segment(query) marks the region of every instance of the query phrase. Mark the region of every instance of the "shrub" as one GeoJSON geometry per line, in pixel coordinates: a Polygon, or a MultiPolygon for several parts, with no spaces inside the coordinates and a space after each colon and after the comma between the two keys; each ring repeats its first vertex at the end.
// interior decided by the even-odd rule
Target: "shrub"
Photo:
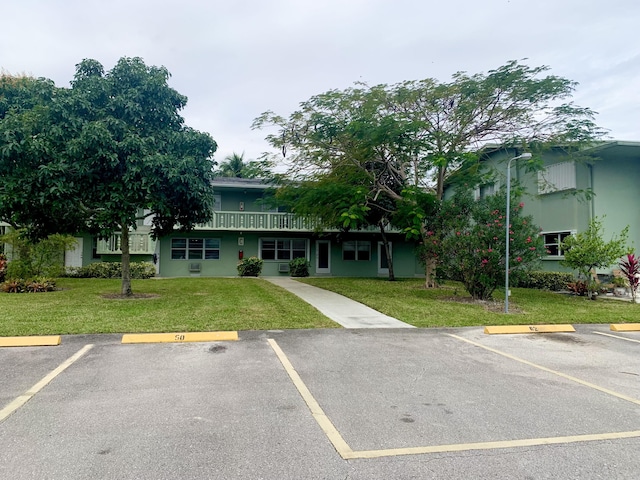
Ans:
{"type": "Polygon", "coordinates": [[[627,282],[624,278],[620,277],[614,276],[611,280],[612,285],[617,288],[626,288],[627,286],[627,282]]]}
{"type": "Polygon", "coordinates": [[[18,279],[15,278],[7,280],[0,284],[0,291],[8,293],[20,293],[29,292],[33,293],[54,291],[56,285],[54,280],[46,277],[36,277],[30,280],[18,279]]]}
{"type": "MultiPolygon", "coordinates": [[[[79,278],[121,278],[122,274],[122,264],[119,262],[96,262],[85,266],[76,268],[70,268],[66,271],[67,276],[79,278]]],[[[131,262],[130,267],[131,279],[147,279],[155,276],[155,268],[153,264],[149,262],[131,262]]]]}
{"type": "Polygon", "coordinates": [[[25,288],[25,281],[21,279],[11,279],[3,282],[0,286],[3,292],[10,293],[20,293],[24,292],[25,288]]]}
{"type": "MultiPolygon", "coordinates": [[[[490,299],[495,289],[505,283],[506,224],[506,192],[502,191],[475,201],[467,190],[460,190],[453,199],[445,202],[442,207],[441,215],[446,218],[445,233],[441,240],[433,239],[434,245],[441,241],[441,250],[442,254],[439,258],[439,274],[446,278],[461,281],[466,291],[475,299],[486,300],[490,299]]],[[[519,202],[517,196],[513,193],[510,216],[509,245],[510,254],[509,273],[515,284],[521,274],[532,269],[533,264],[538,261],[544,248],[537,227],[533,224],[531,216],[523,216],[522,211],[524,204],[519,202]]],[[[426,243],[434,232],[427,232],[426,243]]]]}
{"type": "Polygon", "coordinates": [[[6,256],[4,254],[0,254],[0,282],[4,281],[6,276],[7,262],[6,256]]]}
{"type": "Polygon", "coordinates": [[[528,288],[555,291],[566,290],[568,283],[575,281],[573,273],[563,272],[537,271],[531,271],[529,272],[525,272],[519,280],[517,286],[524,288],[528,288]]]}
{"type": "Polygon", "coordinates": [[[625,227],[618,236],[613,235],[610,241],[606,242],[603,238],[604,230],[602,219],[594,218],[589,224],[587,230],[568,237],[562,242],[561,247],[564,252],[564,259],[560,263],[577,270],[582,278],[586,283],[589,297],[596,299],[591,295],[597,291],[597,285],[594,279],[593,272],[600,268],[608,267],[619,259],[625,253],[629,227],[625,227]]]}
{"type": "Polygon", "coordinates": [[[568,290],[569,290],[575,294],[581,296],[586,296],[589,291],[589,289],[586,281],[578,280],[577,281],[568,283],[567,286],[568,290]]]}
{"type": "Polygon", "coordinates": [[[242,260],[238,262],[237,269],[240,276],[244,277],[248,276],[255,277],[259,276],[262,270],[263,260],[260,259],[254,256],[242,260]]]}
{"type": "Polygon", "coordinates": [[[309,275],[310,262],[305,258],[297,258],[289,261],[290,275],[293,277],[308,277],[309,275]]]}
{"type": "Polygon", "coordinates": [[[7,264],[5,277],[10,278],[33,278],[37,276],[55,277],[64,273],[64,251],[77,246],[74,237],[62,235],[53,235],[35,242],[31,241],[23,230],[14,230],[2,236],[2,241],[11,245],[13,254],[12,261],[7,264]]]}
{"type": "Polygon", "coordinates": [[[34,293],[54,291],[56,285],[54,280],[44,277],[38,277],[26,282],[24,288],[26,292],[30,292],[34,293]]]}

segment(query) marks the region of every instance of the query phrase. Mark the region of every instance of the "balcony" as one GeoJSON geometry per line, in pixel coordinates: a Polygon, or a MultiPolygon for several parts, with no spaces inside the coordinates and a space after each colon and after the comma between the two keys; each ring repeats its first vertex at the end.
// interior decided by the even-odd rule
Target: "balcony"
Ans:
{"type": "Polygon", "coordinates": [[[214,213],[213,217],[211,221],[197,226],[195,230],[215,230],[238,231],[275,231],[304,232],[313,231],[315,224],[311,219],[299,217],[293,214],[289,213],[251,212],[231,212],[219,211],[214,213]]]}
{"type": "MultiPolygon", "coordinates": [[[[312,219],[300,217],[290,213],[218,211],[214,213],[212,220],[204,224],[197,225],[194,231],[245,231],[282,232],[310,232],[314,231],[316,224],[312,219]]],[[[151,238],[148,228],[143,227],[129,233],[130,254],[139,255],[151,255],[155,253],[156,241],[151,238]]],[[[119,232],[106,239],[98,239],[97,254],[121,254],[121,236],[119,232]]],[[[362,231],[379,232],[377,227],[370,227],[362,231]]],[[[396,229],[389,229],[390,232],[400,232],[396,229]]],[[[325,229],[324,231],[338,231],[335,229],[325,229]]]]}
{"type": "MultiPolygon", "coordinates": [[[[262,231],[285,232],[311,232],[316,229],[317,223],[314,219],[306,217],[300,217],[291,213],[253,212],[218,211],[214,213],[212,220],[204,224],[201,224],[195,227],[195,231],[210,230],[237,231],[262,231]]],[[[375,232],[379,231],[378,227],[372,226],[361,231],[375,232]]],[[[398,233],[400,230],[393,228],[389,228],[388,231],[398,233]]],[[[336,229],[323,229],[323,231],[330,232],[339,231],[336,229]]]]}
{"type": "MultiPolygon", "coordinates": [[[[134,232],[129,232],[129,242],[130,254],[135,255],[150,255],[154,254],[156,246],[156,241],[152,239],[148,232],[134,232]]],[[[106,239],[98,239],[96,254],[121,254],[121,233],[117,233],[106,239]]]]}

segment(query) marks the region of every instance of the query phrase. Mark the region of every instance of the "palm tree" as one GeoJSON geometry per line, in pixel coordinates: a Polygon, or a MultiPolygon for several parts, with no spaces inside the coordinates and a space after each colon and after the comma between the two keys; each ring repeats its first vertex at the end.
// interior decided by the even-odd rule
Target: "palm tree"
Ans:
{"type": "Polygon", "coordinates": [[[224,177],[231,177],[242,178],[245,176],[243,174],[246,167],[244,160],[244,152],[239,155],[234,152],[234,153],[225,157],[225,161],[221,163],[218,171],[218,175],[224,177]]]}

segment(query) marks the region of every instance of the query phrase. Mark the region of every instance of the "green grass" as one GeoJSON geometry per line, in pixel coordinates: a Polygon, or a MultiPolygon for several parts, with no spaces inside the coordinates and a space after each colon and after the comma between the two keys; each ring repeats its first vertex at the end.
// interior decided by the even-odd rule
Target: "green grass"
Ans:
{"type": "Polygon", "coordinates": [[[488,310],[484,305],[454,301],[453,297],[470,300],[469,296],[459,284],[450,281],[441,288],[430,290],[425,290],[422,279],[405,279],[393,282],[382,279],[348,278],[307,278],[303,282],[336,292],[365,304],[381,312],[418,327],[454,327],[491,325],[581,323],[619,323],[640,321],[640,305],[610,299],[588,300],[586,298],[530,289],[513,288],[510,300],[510,314],[504,314],[504,290],[495,292],[494,296],[499,300],[492,307],[492,311],[488,310]]]}
{"type": "Polygon", "coordinates": [[[264,280],[251,278],[177,278],[132,281],[134,294],[153,294],[156,298],[124,299],[103,298],[105,294],[118,294],[120,285],[120,280],[88,279],[60,279],[57,283],[58,291],[46,293],[0,294],[0,336],[48,334],[129,333],[187,331],[252,330],[324,328],[340,327],[295,296],[264,280]]]}
{"type": "MultiPolygon", "coordinates": [[[[111,299],[104,296],[119,293],[120,280],[86,279],[62,279],[58,281],[59,291],[34,294],[0,294],[0,336],[51,334],[128,333],[154,332],[334,328],[339,326],[322,315],[315,309],[295,296],[264,280],[251,278],[175,278],[133,281],[133,293],[156,295],[152,298],[128,299],[111,299]]],[[[500,301],[493,305],[492,312],[483,305],[453,300],[470,298],[458,284],[449,283],[438,289],[425,290],[421,279],[407,279],[391,282],[381,279],[345,278],[309,278],[301,281],[345,295],[393,317],[419,327],[449,327],[520,324],[589,323],[619,323],[640,321],[640,305],[612,300],[590,301],[584,298],[528,289],[512,289],[509,316],[503,313],[502,292],[495,292],[500,301]]]]}

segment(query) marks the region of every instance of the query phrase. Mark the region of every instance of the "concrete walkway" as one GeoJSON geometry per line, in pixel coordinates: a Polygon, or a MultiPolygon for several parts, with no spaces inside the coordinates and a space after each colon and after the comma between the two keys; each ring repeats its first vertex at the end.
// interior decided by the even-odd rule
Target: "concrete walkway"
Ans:
{"type": "Polygon", "coordinates": [[[383,314],[369,307],[341,295],[316,287],[299,282],[288,277],[263,277],[264,279],[289,291],[313,306],[326,316],[346,328],[415,328],[415,327],[383,314]]]}

